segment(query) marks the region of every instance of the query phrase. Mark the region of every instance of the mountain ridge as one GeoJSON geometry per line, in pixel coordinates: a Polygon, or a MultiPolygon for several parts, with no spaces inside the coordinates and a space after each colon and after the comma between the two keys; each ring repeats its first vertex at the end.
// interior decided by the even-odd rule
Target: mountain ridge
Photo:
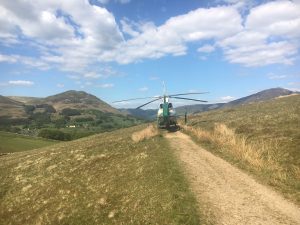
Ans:
{"type": "Polygon", "coordinates": [[[99,98],[93,95],[83,91],[70,90],[64,92],[53,95],[48,96],[44,98],[33,97],[21,96],[2,96],[3,102],[0,96],[0,103],[8,102],[11,101],[10,104],[13,104],[14,102],[18,102],[20,106],[23,105],[41,105],[45,104],[53,106],[55,110],[59,112],[66,108],[85,109],[95,109],[99,110],[103,112],[118,114],[122,114],[120,111],[114,108],[99,98]]]}
{"type": "MultiPolygon", "coordinates": [[[[186,112],[189,114],[199,113],[224,107],[231,107],[239,105],[246,104],[259,101],[266,101],[274,98],[291,95],[294,94],[299,94],[299,92],[292,91],[284,88],[276,87],[278,88],[272,88],[261,91],[226,103],[199,104],[192,105],[180,106],[175,108],[178,115],[182,115],[186,112]]],[[[155,119],[155,117],[157,110],[153,109],[145,109],[147,110],[139,109],[126,109],[122,108],[121,111],[129,113],[131,115],[140,117],[145,116],[144,118],[149,119],[155,119]]]]}

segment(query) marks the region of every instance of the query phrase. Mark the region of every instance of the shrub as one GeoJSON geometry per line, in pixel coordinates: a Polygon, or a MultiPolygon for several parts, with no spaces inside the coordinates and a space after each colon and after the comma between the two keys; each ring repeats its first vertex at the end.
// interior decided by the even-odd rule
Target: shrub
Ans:
{"type": "Polygon", "coordinates": [[[78,117],[80,118],[75,118],[74,121],[77,122],[88,122],[93,121],[95,120],[91,117],[78,117]]]}
{"type": "Polygon", "coordinates": [[[65,133],[59,130],[51,129],[43,129],[39,132],[38,136],[41,137],[49,139],[59,140],[66,141],[71,140],[71,135],[67,133],[65,133]]]}
{"type": "Polygon", "coordinates": [[[79,110],[70,108],[66,108],[62,110],[61,114],[66,116],[70,116],[81,115],[81,112],[79,110]]]}
{"type": "Polygon", "coordinates": [[[27,114],[32,114],[35,109],[35,106],[31,105],[26,105],[25,104],[24,109],[27,114]]]}

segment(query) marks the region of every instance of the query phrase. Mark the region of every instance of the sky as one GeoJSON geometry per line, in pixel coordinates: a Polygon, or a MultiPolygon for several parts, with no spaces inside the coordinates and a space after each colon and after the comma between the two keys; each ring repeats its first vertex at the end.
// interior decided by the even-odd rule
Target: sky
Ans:
{"type": "MultiPolygon", "coordinates": [[[[296,91],[300,91],[300,0],[289,1],[221,0],[94,0],[1,0],[0,5],[0,95],[9,96],[23,96],[44,97],[70,90],[86,91],[117,107],[135,107],[144,102],[143,100],[113,104],[111,102],[121,99],[163,95],[163,82],[165,82],[168,94],[188,92],[210,92],[206,94],[192,97],[206,100],[210,103],[230,101],[268,88],[281,87],[296,91]]],[[[177,100],[173,105],[194,104],[195,102],[184,102],[177,100]]],[[[156,103],[147,106],[151,108],[158,107],[156,103]]]]}

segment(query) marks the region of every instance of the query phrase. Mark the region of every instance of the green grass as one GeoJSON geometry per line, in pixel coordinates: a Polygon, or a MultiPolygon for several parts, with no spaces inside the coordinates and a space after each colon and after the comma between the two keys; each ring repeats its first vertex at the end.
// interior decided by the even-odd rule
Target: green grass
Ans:
{"type": "Polygon", "coordinates": [[[265,102],[254,103],[230,108],[226,108],[207,112],[195,115],[189,119],[189,126],[204,131],[203,135],[193,136],[205,147],[241,168],[256,176],[260,181],[273,187],[298,204],[300,204],[300,154],[299,150],[300,142],[300,95],[276,99],[265,102]],[[234,138],[237,142],[225,140],[228,137],[223,137],[217,129],[216,124],[223,124],[227,127],[229,132],[233,130],[234,138]],[[258,152],[258,158],[248,160],[240,156],[240,149],[245,146],[252,151],[250,155],[254,152],[258,152]],[[263,162],[262,167],[254,166],[255,162],[263,162]],[[244,140],[245,145],[241,146],[244,140]],[[234,151],[233,147],[237,148],[234,151]]]}
{"type": "Polygon", "coordinates": [[[0,131],[0,153],[7,153],[23,151],[39,148],[58,143],[58,141],[48,140],[49,139],[36,138],[28,136],[21,135],[13,133],[4,132],[0,131]]]}
{"type": "Polygon", "coordinates": [[[131,135],[146,126],[139,126],[96,135],[35,150],[7,155],[0,157],[0,224],[122,224],[200,224],[196,202],[189,188],[179,165],[173,153],[165,139],[160,135],[138,142],[132,142],[131,135]]]}

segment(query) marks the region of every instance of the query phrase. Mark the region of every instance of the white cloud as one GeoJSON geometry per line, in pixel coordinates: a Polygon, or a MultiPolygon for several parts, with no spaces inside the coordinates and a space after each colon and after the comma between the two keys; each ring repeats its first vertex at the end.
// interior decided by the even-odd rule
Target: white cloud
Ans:
{"type": "Polygon", "coordinates": [[[135,37],[139,35],[139,34],[140,33],[133,28],[137,26],[137,24],[132,22],[133,21],[130,21],[126,18],[125,18],[120,21],[122,26],[122,30],[124,34],[125,33],[133,37],[135,37]]]}
{"type": "Polygon", "coordinates": [[[59,88],[63,88],[65,85],[61,83],[58,83],[56,86],[59,88]]]}
{"type": "Polygon", "coordinates": [[[115,85],[112,83],[106,83],[104,84],[99,85],[96,87],[105,88],[113,88],[115,85]]]}
{"type": "Polygon", "coordinates": [[[218,45],[224,49],[225,59],[232,63],[238,63],[247,66],[262,66],[272,64],[284,64],[289,65],[294,63],[299,48],[300,26],[300,5],[290,1],[275,1],[260,5],[251,9],[249,14],[246,17],[246,21],[243,31],[233,36],[227,38],[218,42],[218,45]]]}
{"type": "Polygon", "coordinates": [[[289,88],[285,88],[287,89],[294,92],[300,92],[300,87],[296,88],[298,87],[292,88],[294,87],[290,88],[292,87],[287,87],[289,88]]]}
{"type": "MultiPolygon", "coordinates": [[[[103,7],[93,5],[88,1],[76,0],[68,1],[54,0],[50,1],[2,0],[0,7],[0,43],[12,46],[17,44],[32,45],[39,51],[40,56],[36,58],[18,55],[0,55],[0,62],[9,63],[21,63],[25,65],[41,69],[48,69],[52,67],[78,74],[82,77],[88,79],[109,76],[100,69],[107,62],[117,62],[121,64],[126,64],[147,59],[157,59],[168,55],[179,56],[187,54],[189,43],[196,43],[201,45],[203,41],[210,41],[211,45],[204,45],[197,50],[208,53],[219,47],[223,50],[225,59],[231,63],[236,63],[248,66],[262,66],[276,63],[283,64],[293,64],[299,48],[300,26],[300,5],[293,1],[274,1],[262,4],[251,9],[246,13],[239,13],[241,2],[246,2],[247,6],[253,5],[251,0],[244,1],[236,0],[224,0],[230,5],[207,8],[199,8],[182,15],[171,17],[159,26],[150,21],[146,22],[140,22],[130,21],[125,18],[120,21],[122,30],[121,32],[113,14],[103,7]],[[128,35],[129,39],[125,40],[123,33],[128,35]],[[26,37],[20,40],[20,36],[26,37]]],[[[124,4],[131,1],[128,0],[113,0],[124,4]]],[[[110,0],[98,0],[101,4],[106,4],[110,0]]]]}
{"type": "Polygon", "coordinates": [[[91,79],[97,79],[102,76],[100,76],[100,75],[95,72],[87,72],[89,73],[85,73],[83,76],[84,78],[91,79]]]}
{"type": "MultiPolygon", "coordinates": [[[[131,2],[131,0],[115,0],[116,3],[127,4],[131,2]]],[[[111,1],[109,0],[97,0],[99,3],[103,4],[107,4],[111,1]]]]}
{"type": "Polygon", "coordinates": [[[0,54],[0,63],[3,62],[11,63],[15,63],[17,60],[15,56],[5,55],[0,54]]]}
{"type": "Polygon", "coordinates": [[[9,86],[10,85],[19,86],[30,86],[34,85],[34,82],[25,80],[10,80],[12,81],[8,81],[9,86]]]}
{"type": "Polygon", "coordinates": [[[80,80],[80,76],[76,75],[67,75],[68,78],[74,80],[80,80]]]}
{"type": "Polygon", "coordinates": [[[244,11],[250,8],[254,5],[254,0],[216,0],[216,2],[221,3],[230,4],[234,7],[238,9],[243,12],[244,11]]]}
{"type": "Polygon", "coordinates": [[[205,45],[197,49],[198,52],[210,53],[214,51],[215,49],[215,47],[211,45],[205,45]]]}
{"type": "MultiPolygon", "coordinates": [[[[218,39],[230,36],[238,32],[242,29],[241,22],[241,17],[238,12],[238,11],[231,7],[217,7],[208,9],[200,8],[192,11],[186,14],[173,17],[168,20],[162,25],[157,27],[152,22],[143,23],[138,26],[134,23],[130,23],[130,21],[126,21],[126,26],[129,24],[134,24],[134,30],[132,25],[129,32],[128,26],[126,32],[134,36],[134,37],[125,42],[121,43],[115,51],[105,53],[101,56],[102,60],[112,61],[116,61],[122,64],[126,64],[144,59],[154,59],[169,55],[178,56],[186,54],[187,47],[187,43],[210,39],[218,39]]],[[[123,25],[125,24],[123,20],[123,25]]]]}
{"type": "Polygon", "coordinates": [[[37,68],[42,69],[40,70],[45,70],[49,69],[49,65],[41,60],[31,57],[24,56],[18,55],[6,55],[0,54],[0,64],[1,62],[12,63],[20,63],[26,66],[37,68]]]}
{"type": "Polygon", "coordinates": [[[297,4],[291,1],[274,1],[258,6],[252,9],[249,14],[246,21],[246,28],[255,30],[262,33],[265,33],[269,35],[274,35],[278,36],[282,35],[292,37],[300,37],[300,4],[297,4]]]}
{"type": "Polygon", "coordinates": [[[297,47],[293,44],[286,41],[282,41],[278,42],[253,45],[239,47],[235,48],[227,49],[225,52],[225,57],[229,62],[242,64],[246,66],[260,66],[272,64],[284,64],[289,65],[293,64],[294,58],[293,58],[297,53],[297,47]]]}
{"type": "Polygon", "coordinates": [[[288,85],[293,86],[300,86],[300,82],[289,82],[288,85]]]}
{"type": "MultiPolygon", "coordinates": [[[[75,72],[84,74],[89,66],[99,61],[98,56],[103,52],[113,50],[117,44],[123,41],[123,37],[120,31],[113,15],[104,8],[92,5],[87,1],[76,0],[70,1],[62,1],[58,0],[33,2],[17,0],[13,2],[6,0],[2,0],[0,8],[0,37],[6,37],[6,42],[8,37],[17,38],[19,32],[27,38],[23,41],[25,45],[34,44],[38,46],[36,49],[40,49],[41,59],[44,64],[48,64],[55,65],[62,70],[75,72]]],[[[33,64],[31,61],[26,64],[33,64]]]]}
{"type": "Polygon", "coordinates": [[[269,74],[268,77],[269,79],[274,80],[283,79],[287,78],[287,75],[279,75],[269,74]]]}
{"type": "Polygon", "coordinates": [[[150,89],[147,87],[142,87],[138,89],[139,91],[144,92],[148,91],[150,89]]]}
{"type": "Polygon", "coordinates": [[[224,96],[219,99],[222,101],[227,102],[231,101],[235,99],[235,97],[229,96],[224,96]]]}

